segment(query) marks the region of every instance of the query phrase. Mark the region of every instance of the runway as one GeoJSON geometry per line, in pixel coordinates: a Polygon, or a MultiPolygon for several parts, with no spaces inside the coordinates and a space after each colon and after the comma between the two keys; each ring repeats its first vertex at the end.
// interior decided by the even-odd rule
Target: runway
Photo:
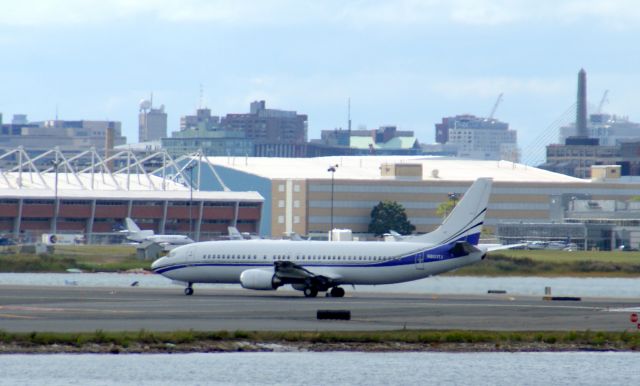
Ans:
{"type": "Polygon", "coordinates": [[[66,332],[119,331],[134,331],[144,329],[151,331],[194,330],[287,330],[292,331],[345,330],[445,329],[486,330],[594,330],[613,331],[636,330],[637,326],[629,321],[630,313],[640,307],[640,299],[584,299],[579,302],[563,302],[545,301],[537,297],[514,296],[502,294],[477,296],[467,295],[427,295],[348,292],[346,298],[305,298],[297,291],[258,292],[239,289],[197,289],[195,295],[188,297],[183,295],[179,287],[172,289],[155,289],[132,287],[105,288],[87,287],[41,287],[0,285],[0,329],[9,332],[52,331],[66,332]],[[351,321],[316,320],[316,311],[327,310],[351,310],[351,321]]]}

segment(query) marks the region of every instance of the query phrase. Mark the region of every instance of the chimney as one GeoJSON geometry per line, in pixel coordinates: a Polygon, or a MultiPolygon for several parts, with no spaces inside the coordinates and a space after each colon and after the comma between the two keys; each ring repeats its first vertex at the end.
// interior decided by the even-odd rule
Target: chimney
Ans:
{"type": "Polygon", "coordinates": [[[587,116],[586,83],[586,72],[582,68],[578,75],[577,107],[576,118],[576,136],[585,138],[589,137],[587,127],[587,116]]]}

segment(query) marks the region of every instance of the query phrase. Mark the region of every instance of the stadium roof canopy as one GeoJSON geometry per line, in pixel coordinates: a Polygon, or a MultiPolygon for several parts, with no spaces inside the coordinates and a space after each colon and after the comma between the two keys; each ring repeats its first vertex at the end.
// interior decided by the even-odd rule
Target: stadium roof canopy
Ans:
{"type": "Polygon", "coordinates": [[[547,182],[570,183],[587,183],[591,181],[576,178],[521,164],[504,161],[467,160],[442,157],[406,156],[333,156],[331,157],[303,158],[270,158],[248,157],[207,157],[210,164],[229,168],[270,179],[331,179],[331,174],[327,168],[337,165],[334,179],[368,180],[387,180],[391,178],[381,175],[380,168],[382,164],[422,164],[422,180],[445,181],[470,181],[480,177],[490,177],[499,182],[547,182]]]}
{"type": "Polygon", "coordinates": [[[103,160],[93,149],[68,159],[57,148],[31,158],[23,149],[19,148],[1,155],[0,159],[13,155],[19,160],[16,165],[4,170],[0,170],[0,197],[39,198],[50,198],[56,195],[61,198],[72,199],[125,199],[188,200],[192,199],[224,201],[263,201],[263,197],[257,192],[232,192],[227,190],[220,192],[200,191],[198,175],[203,164],[190,170],[190,166],[197,166],[198,155],[190,155],[174,160],[163,151],[139,160],[134,153],[129,150],[121,151],[103,160]],[[160,156],[164,162],[155,171],[147,172],[142,164],[153,156],[160,156]],[[124,167],[118,169],[113,167],[114,161],[123,157],[129,157],[124,167]],[[76,166],[75,160],[96,159],[93,163],[76,166]],[[193,175],[193,187],[190,187],[190,180],[193,175]]]}

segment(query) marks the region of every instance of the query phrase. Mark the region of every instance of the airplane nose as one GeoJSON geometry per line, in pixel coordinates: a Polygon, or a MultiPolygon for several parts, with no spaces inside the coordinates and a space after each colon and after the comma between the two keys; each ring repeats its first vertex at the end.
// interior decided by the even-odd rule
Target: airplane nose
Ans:
{"type": "Polygon", "coordinates": [[[163,263],[166,259],[165,257],[161,257],[153,262],[151,265],[151,269],[154,271],[155,271],[163,265],[163,263]]]}

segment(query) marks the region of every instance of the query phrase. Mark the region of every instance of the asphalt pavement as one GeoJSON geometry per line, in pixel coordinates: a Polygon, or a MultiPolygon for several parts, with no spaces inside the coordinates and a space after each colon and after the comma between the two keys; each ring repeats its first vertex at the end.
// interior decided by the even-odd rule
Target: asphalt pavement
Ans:
{"type": "Polygon", "coordinates": [[[158,289],[135,287],[122,288],[13,286],[0,286],[0,329],[9,332],[52,331],[68,332],[115,331],[133,331],[144,329],[151,331],[196,330],[262,330],[283,331],[428,329],[503,330],[588,330],[622,331],[637,328],[629,320],[631,313],[640,310],[640,299],[583,299],[579,301],[548,301],[539,297],[513,296],[508,294],[466,295],[430,295],[348,292],[345,298],[304,298],[298,291],[273,291],[265,292],[223,289],[197,289],[193,296],[185,296],[180,288],[158,289]],[[351,320],[317,320],[317,310],[350,310],[351,320]]]}

